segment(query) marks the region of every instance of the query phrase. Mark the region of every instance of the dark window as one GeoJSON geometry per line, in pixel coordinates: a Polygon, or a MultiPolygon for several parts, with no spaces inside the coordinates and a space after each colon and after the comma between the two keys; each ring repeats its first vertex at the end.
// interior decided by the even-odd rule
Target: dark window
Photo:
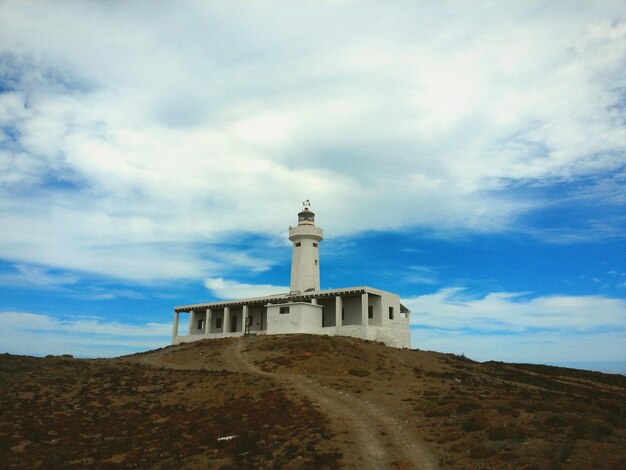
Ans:
{"type": "Polygon", "coordinates": [[[296,242],[295,245],[296,247],[300,247],[301,246],[301,242],[296,242]]]}
{"type": "Polygon", "coordinates": [[[200,330],[203,330],[204,328],[204,321],[205,320],[201,319],[199,320],[198,321],[198,327],[196,327],[200,330]]]}
{"type": "Polygon", "coordinates": [[[222,319],[223,318],[219,317],[217,318],[216,319],[216,329],[221,329],[222,327],[222,319]]]}
{"type": "Polygon", "coordinates": [[[318,260],[315,260],[315,266],[319,265],[318,264],[318,260]]]}
{"type": "Polygon", "coordinates": [[[341,317],[343,321],[345,318],[345,308],[342,308],[341,317]]]}
{"type": "Polygon", "coordinates": [[[318,243],[313,243],[313,247],[318,247],[318,243]]]}
{"type": "Polygon", "coordinates": [[[280,307],[279,309],[279,313],[282,314],[289,314],[290,312],[290,307],[288,306],[284,307],[280,307]]]}
{"type": "Polygon", "coordinates": [[[389,319],[392,320],[394,319],[394,309],[393,307],[389,307],[389,319]]]}
{"type": "Polygon", "coordinates": [[[368,317],[369,319],[373,319],[373,306],[368,306],[368,317]]]}

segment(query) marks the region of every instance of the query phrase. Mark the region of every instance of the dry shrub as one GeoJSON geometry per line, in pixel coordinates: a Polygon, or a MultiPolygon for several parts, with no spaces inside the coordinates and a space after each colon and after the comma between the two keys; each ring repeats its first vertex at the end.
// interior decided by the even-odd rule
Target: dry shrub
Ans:
{"type": "Polygon", "coordinates": [[[560,461],[562,462],[566,462],[569,458],[571,455],[573,451],[575,441],[572,439],[567,439],[563,444],[561,450],[560,457],[560,461]]]}
{"type": "Polygon", "coordinates": [[[466,432],[474,432],[486,428],[488,424],[487,419],[484,415],[474,414],[461,422],[461,428],[466,432]]]}
{"type": "Polygon", "coordinates": [[[508,405],[510,408],[517,409],[523,409],[527,407],[527,404],[524,402],[519,400],[513,399],[508,401],[508,405]]]}
{"type": "Polygon", "coordinates": [[[446,417],[451,415],[452,411],[448,406],[440,406],[433,404],[426,404],[423,409],[423,412],[426,417],[446,417]]]}
{"type": "Polygon", "coordinates": [[[357,368],[352,368],[354,369],[349,369],[348,373],[354,376],[363,377],[369,376],[369,371],[365,369],[357,368]]]}
{"type": "Polygon", "coordinates": [[[526,399],[532,399],[533,395],[531,391],[529,389],[523,388],[519,390],[519,396],[526,399]]]}
{"type": "Polygon", "coordinates": [[[524,430],[521,426],[514,425],[512,426],[499,426],[492,428],[488,430],[488,436],[491,441],[518,440],[521,440],[525,438],[526,434],[524,430]]]}
{"type": "Polygon", "coordinates": [[[458,404],[456,411],[460,413],[464,413],[478,409],[481,407],[480,403],[479,403],[475,401],[466,401],[458,404]]]}
{"type": "Polygon", "coordinates": [[[584,438],[594,440],[603,440],[612,435],[614,431],[610,427],[603,423],[598,422],[585,419],[581,419],[573,425],[569,433],[572,438],[577,439],[584,438]]]}
{"type": "Polygon", "coordinates": [[[470,457],[476,459],[482,459],[490,457],[494,455],[498,452],[496,447],[491,443],[482,443],[477,445],[470,450],[470,457]]]}
{"type": "Polygon", "coordinates": [[[544,420],[543,424],[550,427],[551,428],[562,428],[565,426],[566,422],[565,418],[560,414],[555,414],[550,416],[544,420]]]}
{"type": "Polygon", "coordinates": [[[336,448],[333,452],[315,453],[314,468],[336,468],[337,464],[337,461],[342,459],[343,453],[336,448]]]}
{"type": "Polygon", "coordinates": [[[516,418],[519,417],[520,413],[521,412],[517,409],[512,407],[508,404],[502,404],[497,407],[498,412],[504,415],[508,415],[516,418]]]}
{"type": "Polygon", "coordinates": [[[626,417],[624,414],[618,413],[613,413],[606,416],[607,421],[611,424],[616,427],[622,428],[626,428],[626,417]]]}

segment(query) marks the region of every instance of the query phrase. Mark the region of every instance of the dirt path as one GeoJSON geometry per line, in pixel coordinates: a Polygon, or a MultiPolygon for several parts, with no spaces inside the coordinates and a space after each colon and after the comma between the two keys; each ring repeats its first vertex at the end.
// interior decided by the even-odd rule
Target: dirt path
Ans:
{"type": "Polygon", "coordinates": [[[328,417],[339,432],[346,436],[349,449],[345,449],[344,457],[354,468],[367,469],[400,468],[407,469],[437,469],[436,459],[425,448],[407,427],[380,405],[370,403],[358,397],[316,382],[312,379],[297,375],[265,372],[249,361],[242,350],[243,343],[240,339],[232,345],[232,354],[226,354],[235,370],[242,370],[255,374],[273,378],[290,385],[301,395],[312,401],[328,417]]]}
{"type": "MultiPolygon", "coordinates": [[[[395,410],[391,409],[383,403],[372,403],[359,396],[319,383],[313,378],[286,373],[265,372],[251,362],[243,349],[245,344],[244,338],[236,338],[225,348],[221,350],[219,356],[211,358],[211,365],[218,369],[226,368],[235,372],[242,372],[267,377],[291,388],[296,394],[309,400],[326,416],[330,419],[336,434],[336,439],[344,455],[344,460],[350,468],[367,469],[421,469],[428,470],[437,468],[437,460],[427,449],[400,416],[395,415],[395,410]]],[[[144,356],[136,356],[132,360],[155,367],[162,367],[179,370],[193,370],[209,366],[203,356],[190,356],[186,354],[180,357],[172,356],[171,351],[163,350],[144,356]]]]}

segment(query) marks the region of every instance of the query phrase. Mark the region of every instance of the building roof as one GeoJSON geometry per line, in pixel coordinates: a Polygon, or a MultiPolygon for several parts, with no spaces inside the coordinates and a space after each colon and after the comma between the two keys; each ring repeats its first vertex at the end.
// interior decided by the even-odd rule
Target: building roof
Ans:
{"type": "MultiPolygon", "coordinates": [[[[305,292],[295,292],[283,293],[260,297],[247,298],[234,300],[226,300],[185,305],[175,307],[175,312],[187,312],[198,309],[219,308],[248,305],[264,305],[276,303],[297,302],[328,297],[355,295],[365,293],[379,295],[390,293],[385,291],[365,286],[315,291],[305,292]]],[[[400,303],[401,312],[406,313],[410,312],[408,308],[400,303]]]]}

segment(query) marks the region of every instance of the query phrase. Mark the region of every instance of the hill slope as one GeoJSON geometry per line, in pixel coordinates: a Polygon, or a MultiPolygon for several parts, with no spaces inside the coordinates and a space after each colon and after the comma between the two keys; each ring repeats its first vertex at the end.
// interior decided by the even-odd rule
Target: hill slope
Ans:
{"type": "Polygon", "coordinates": [[[387,348],[379,344],[350,338],[295,335],[291,336],[252,336],[243,338],[202,341],[109,360],[83,360],[64,357],[42,358],[0,355],[0,459],[11,468],[215,468],[280,467],[289,468],[456,468],[461,469],[626,468],[626,377],[544,366],[478,363],[453,355],[387,348]]]}

